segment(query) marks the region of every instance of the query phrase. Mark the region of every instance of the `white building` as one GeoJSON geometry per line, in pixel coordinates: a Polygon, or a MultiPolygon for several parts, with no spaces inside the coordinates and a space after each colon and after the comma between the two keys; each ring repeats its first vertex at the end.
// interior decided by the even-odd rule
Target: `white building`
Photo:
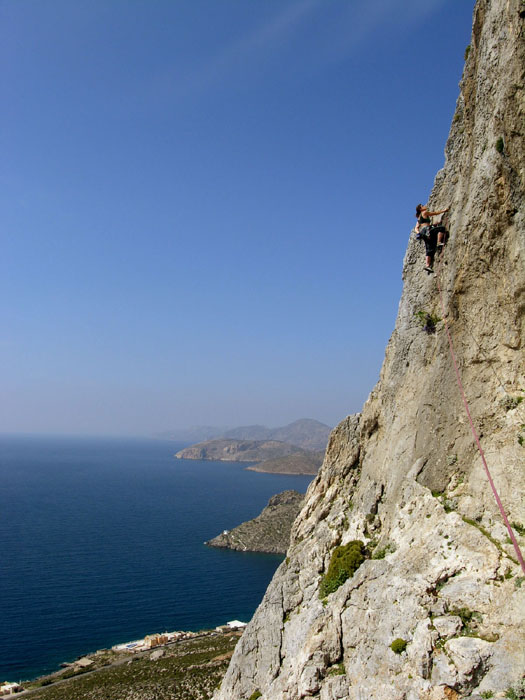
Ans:
{"type": "Polygon", "coordinates": [[[227,622],[227,626],[231,629],[241,629],[245,627],[248,624],[237,620],[232,620],[234,621],[227,622]]]}
{"type": "Polygon", "coordinates": [[[0,687],[0,696],[7,696],[12,695],[20,690],[21,690],[21,686],[17,683],[4,682],[0,687]]]}

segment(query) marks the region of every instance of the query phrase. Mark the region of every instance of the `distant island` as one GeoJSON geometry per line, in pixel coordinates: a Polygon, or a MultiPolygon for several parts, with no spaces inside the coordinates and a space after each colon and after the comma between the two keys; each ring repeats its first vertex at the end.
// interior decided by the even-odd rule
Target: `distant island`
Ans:
{"type": "Polygon", "coordinates": [[[289,443],[307,450],[325,450],[332,427],[313,419],[300,419],[282,427],[270,428],[260,425],[254,425],[231,428],[207,426],[195,426],[188,428],[157,433],[155,437],[194,444],[215,439],[229,439],[265,441],[272,440],[289,443]]]}
{"type": "Polygon", "coordinates": [[[258,465],[247,468],[255,471],[292,474],[316,474],[321,464],[331,430],[329,426],[312,419],[301,419],[283,427],[270,429],[263,426],[247,426],[231,429],[222,436],[202,441],[185,448],[176,453],[175,458],[182,459],[254,462],[258,465]]]}
{"type": "Polygon", "coordinates": [[[225,531],[205,544],[212,547],[244,551],[285,554],[289,546],[291,527],[300,510],[304,500],[305,495],[293,490],[288,490],[273,496],[260,514],[256,518],[245,522],[229,531],[225,531]]]}
{"type": "Polygon", "coordinates": [[[217,439],[203,442],[183,449],[176,453],[175,457],[179,459],[211,460],[216,461],[231,461],[260,462],[267,460],[279,458],[298,453],[305,453],[305,451],[287,443],[274,441],[238,440],[230,439],[217,439]]]}

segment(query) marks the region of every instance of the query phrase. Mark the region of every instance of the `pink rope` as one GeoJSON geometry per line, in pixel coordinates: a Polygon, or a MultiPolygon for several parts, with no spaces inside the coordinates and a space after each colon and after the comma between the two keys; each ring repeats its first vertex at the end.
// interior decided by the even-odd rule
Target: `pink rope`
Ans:
{"type": "MultiPolygon", "coordinates": [[[[509,522],[500,498],[490,473],[482,447],[470,413],[469,406],[466,398],[450,333],[447,321],[439,277],[441,263],[441,259],[436,277],[439,294],[440,303],[449,344],[449,347],[455,370],[457,381],[466,413],[468,417],[472,432],[480,454],[484,468],[502,517],[515,550],[519,562],[524,573],[525,573],[525,562],[518,543],[509,522]]],[[[440,255],[443,256],[443,250],[440,255]]]]}

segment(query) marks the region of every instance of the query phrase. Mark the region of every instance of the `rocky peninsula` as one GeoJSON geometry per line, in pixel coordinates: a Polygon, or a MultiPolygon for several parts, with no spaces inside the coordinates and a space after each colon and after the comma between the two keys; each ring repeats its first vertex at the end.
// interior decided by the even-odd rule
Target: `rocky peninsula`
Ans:
{"type": "Polygon", "coordinates": [[[205,543],[211,547],[231,549],[239,551],[246,551],[285,554],[289,545],[291,527],[301,508],[305,496],[293,490],[288,490],[274,496],[269,500],[268,504],[257,517],[221,534],[205,543]]]}
{"type": "Polygon", "coordinates": [[[180,450],[174,455],[178,459],[244,462],[258,462],[285,457],[294,454],[302,454],[306,452],[300,448],[290,444],[273,440],[258,441],[254,440],[220,439],[203,442],[180,450]]]}
{"type": "Polygon", "coordinates": [[[194,444],[179,451],[174,456],[178,459],[252,462],[256,465],[247,468],[254,471],[275,473],[316,475],[321,464],[330,432],[330,427],[311,419],[300,419],[284,427],[271,429],[256,425],[231,429],[223,435],[194,444]]]}

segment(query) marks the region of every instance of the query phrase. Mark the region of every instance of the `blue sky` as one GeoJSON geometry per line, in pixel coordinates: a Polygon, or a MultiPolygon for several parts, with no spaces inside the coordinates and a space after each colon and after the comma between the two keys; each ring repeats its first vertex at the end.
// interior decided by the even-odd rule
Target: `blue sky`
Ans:
{"type": "Polygon", "coordinates": [[[196,424],[236,425],[258,423],[275,426],[308,416],[333,425],[359,409],[377,380],[386,345],[394,325],[401,288],[401,265],[417,202],[426,200],[439,167],[458,94],[465,49],[470,40],[473,0],[105,0],[82,3],[69,0],[0,0],[0,57],[2,64],[0,203],[2,229],[0,365],[2,369],[1,432],[143,434],[196,424]]]}

